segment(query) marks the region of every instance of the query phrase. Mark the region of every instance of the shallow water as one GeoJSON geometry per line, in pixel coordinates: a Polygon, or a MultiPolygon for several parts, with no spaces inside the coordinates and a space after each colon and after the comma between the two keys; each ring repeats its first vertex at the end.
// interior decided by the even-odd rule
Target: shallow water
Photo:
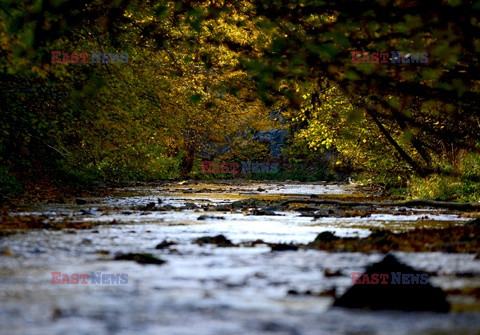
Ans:
{"type": "MultiPolygon", "coordinates": [[[[222,248],[209,245],[199,246],[191,242],[200,236],[223,234],[235,243],[261,239],[266,242],[309,243],[322,231],[333,231],[340,236],[368,236],[372,228],[403,230],[422,225],[425,215],[440,226],[447,222],[467,220],[454,213],[424,210],[411,214],[378,213],[366,218],[322,218],[315,220],[292,211],[276,212],[280,216],[253,216],[241,211],[217,212],[200,209],[175,211],[146,211],[132,208],[162,199],[162,205],[183,206],[188,202],[200,205],[228,203],[238,199],[294,196],[323,195],[351,195],[357,192],[352,186],[246,183],[241,185],[208,184],[126,188],[109,197],[88,199],[88,205],[37,204],[13,215],[47,215],[51,221],[66,219],[80,221],[110,222],[115,219],[118,225],[102,225],[84,230],[38,230],[0,238],[0,250],[9,250],[0,255],[0,333],[13,334],[204,334],[477,334],[480,327],[480,312],[453,312],[443,315],[433,313],[377,312],[331,308],[333,297],[316,295],[333,288],[339,296],[351,285],[350,272],[362,271],[370,264],[383,258],[380,254],[344,253],[330,253],[312,250],[301,250],[294,252],[273,252],[265,245],[249,248],[222,248]],[[128,274],[128,284],[97,284],[53,285],[51,272],[78,273],[128,274]],[[166,261],[165,265],[143,265],[128,261],[113,261],[114,254],[122,252],[148,252],[166,261]],[[178,244],[162,250],[154,247],[166,238],[178,244]],[[202,213],[223,218],[223,220],[196,220],[202,213]],[[311,291],[311,295],[286,294],[292,290],[302,292],[311,291]],[[325,276],[338,271],[337,276],[325,276]]],[[[445,289],[479,286],[480,263],[473,254],[421,253],[396,253],[399,259],[412,266],[435,274],[429,278],[432,283],[445,289]]]]}

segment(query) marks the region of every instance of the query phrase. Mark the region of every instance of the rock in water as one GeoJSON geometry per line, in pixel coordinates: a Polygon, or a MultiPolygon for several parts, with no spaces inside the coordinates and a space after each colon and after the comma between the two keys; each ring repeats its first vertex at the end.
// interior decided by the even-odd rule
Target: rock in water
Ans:
{"type": "Polygon", "coordinates": [[[275,244],[271,245],[271,251],[296,251],[299,249],[298,246],[297,246],[293,244],[289,244],[277,243],[279,244],[275,244]]]}
{"type": "Polygon", "coordinates": [[[204,215],[200,215],[197,219],[198,220],[225,220],[225,217],[221,216],[204,215]]]}
{"type": "Polygon", "coordinates": [[[314,241],[313,240],[313,244],[318,244],[318,243],[334,241],[340,239],[339,237],[335,236],[336,235],[332,232],[328,231],[324,231],[324,232],[318,234],[314,241]]]}
{"type": "Polygon", "coordinates": [[[151,210],[155,208],[156,204],[155,202],[149,202],[144,208],[144,210],[151,210]]]}
{"type": "Polygon", "coordinates": [[[176,242],[164,240],[155,247],[157,249],[164,249],[169,248],[169,247],[177,244],[176,242]]]}
{"type": "Polygon", "coordinates": [[[235,246],[232,242],[223,235],[219,235],[215,236],[209,236],[201,237],[195,240],[194,243],[197,244],[201,245],[201,246],[205,244],[213,244],[218,246],[219,247],[228,247],[235,246]]]}
{"type": "Polygon", "coordinates": [[[450,310],[450,306],[445,297],[445,293],[439,288],[433,287],[430,283],[422,284],[401,283],[397,284],[392,283],[392,272],[406,274],[423,274],[408,265],[401,264],[394,256],[389,254],[381,261],[370,266],[364,273],[369,275],[369,279],[373,273],[384,274],[388,274],[387,284],[366,284],[364,279],[364,284],[356,284],[351,287],[339,298],[334,302],[333,306],[351,308],[356,308],[376,310],[394,310],[448,312],[450,310]]]}
{"type": "Polygon", "coordinates": [[[154,264],[161,265],[167,262],[165,261],[157,258],[151,254],[147,253],[128,253],[126,254],[120,254],[116,255],[115,260],[125,260],[134,261],[140,264],[154,264]]]}
{"type": "Polygon", "coordinates": [[[254,207],[256,208],[261,207],[265,207],[266,205],[266,203],[262,201],[255,198],[250,198],[248,199],[244,199],[232,202],[231,206],[235,209],[240,209],[246,207],[254,207]]]}

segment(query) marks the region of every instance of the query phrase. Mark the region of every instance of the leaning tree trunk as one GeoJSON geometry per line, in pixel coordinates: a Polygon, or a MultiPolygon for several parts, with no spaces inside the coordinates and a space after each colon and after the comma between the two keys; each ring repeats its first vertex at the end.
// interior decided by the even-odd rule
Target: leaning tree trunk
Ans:
{"type": "Polygon", "coordinates": [[[389,142],[396,150],[400,155],[413,169],[415,171],[421,176],[426,176],[427,172],[410,156],[407,153],[394,139],[382,124],[378,118],[376,112],[371,109],[366,109],[368,114],[372,119],[379,129],[389,142]]]}

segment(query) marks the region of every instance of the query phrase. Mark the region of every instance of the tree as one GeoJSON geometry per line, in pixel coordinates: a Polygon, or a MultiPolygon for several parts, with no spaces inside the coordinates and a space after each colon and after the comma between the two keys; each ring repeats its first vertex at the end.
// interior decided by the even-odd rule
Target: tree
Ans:
{"type": "Polygon", "coordinates": [[[436,1],[427,3],[416,1],[270,1],[253,1],[247,13],[269,38],[263,38],[255,44],[261,51],[261,56],[249,57],[244,63],[249,71],[255,72],[261,94],[271,100],[280,95],[288,98],[290,106],[297,108],[302,105],[302,96],[322,81],[334,83],[344,92],[346,99],[355,100],[355,108],[367,113],[369,121],[377,126],[389,143],[412,169],[422,175],[432,172],[432,155],[443,156],[449,151],[458,149],[477,150],[479,140],[478,123],[478,61],[479,41],[474,37],[479,28],[477,19],[480,9],[479,4],[468,1],[436,1]],[[375,52],[387,52],[392,59],[392,51],[404,51],[408,62],[400,64],[373,62],[370,56],[365,56],[366,63],[352,63],[352,51],[371,55],[375,52]],[[411,63],[412,53],[428,52],[428,63],[411,63]],[[409,141],[401,146],[393,134],[399,132],[409,141]]]}
{"type": "Polygon", "coordinates": [[[249,36],[242,33],[242,28],[231,24],[228,17],[235,14],[219,13],[200,23],[196,17],[199,12],[210,12],[207,6],[196,8],[169,1],[122,1],[111,3],[100,1],[89,1],[81,3],[59,3],[55,1],[19,2],[7,1],[1,7],[2,38],[3,70],[0,81],[5,88],[1,93],[9,95],[4,106],[3,156],[13,170],[24,170],[23,165],[37,159],[43,164],[43,154],[36,155],[38,142],[57,156],[55,160],[48,160],[59,167],[108,179],[153,178],[160,176],[170,176],[176,160],[181,159],[180,167],[182,176],[187,176],[191,170],[197,152],[209,141],[225,142],[229,136],[244,128],[261,129],[268,127],[267,109],[254,94],[254,86],[238,65],[237,55],[217,42],[217,37],[228,33],[231,39],[246,44],[249,36]],[[128,52],[128,63],[79,64],[52,64],[51,59],[54,49],[69,54],[75,51],[128,52]],[[22,92],[44,92],[46,86],[47,91],[39,101],[38,94],[29,96],[38,100],[38,108],[33,108],[22,92]],[[15,152],[26,152],[20,158],[15,152]],[[21,126],[23,133],[14,133],[21,126]]]}

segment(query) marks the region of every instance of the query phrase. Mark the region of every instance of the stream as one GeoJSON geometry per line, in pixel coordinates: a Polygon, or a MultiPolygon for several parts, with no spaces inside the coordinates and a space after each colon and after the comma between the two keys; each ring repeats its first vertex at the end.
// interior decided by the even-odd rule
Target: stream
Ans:
{"type": "MultiPolygon", "coordinates": [[[[182,334],[283,334],[287,335],[358,334],[480,334],[480,308],[446,313],[354,310],[331,307],[335,296],[339,296],[351,286],[351,272],[363,272],[367,266],[384,258],[380,253],[328,252],[314,250],[274,251],[265,243],[309,243],[320,233],[330,231],[341,237],[365,237],[378,228],[403,231],[424,225],[439,227],[448,224],[466,222],[468,218],[446,210],[394,208],[363,217],[320,217],[302,216],[299,211],[272,208],[270,215],[253,215],[252,209],[225,209],[234,201],[253,198],[264,201],[314,196],[336,199],[353,198],[365,199],[365,194],[355,186],[318,183],[245,182],[237,182],[153,184],[120,188],[101,198],[83,198],[85,203],[28,204],[9,214],[15,216],[44,216],[47,223],[70,221],[95,223],[86,229],[41,229],[0,237],[0,334],[182,334]],[[86,284],[52,284],[52,271],[67,274],[123,274],[127,282],[94,284],[89,277],[86,284]],[[222,234],[234,244],[262,240],[251,247],[222,247],[211,244],[194,244],[195,239],[222,234]],[[115,256],[127,253],[148,253],[166,262],[162,264],[142,264],[127,260],[114,260],[115,256]],[[161,248],[155,247],[163,241],[172,242],[161,248]]],[[[434,252],[394,252],[398,259],[416,269],[432,273],[431,284],[445,290],[466,287],[480,287],[480,261],[475,254],[434,252]]],[[[447,296],[451,304],[480,304],[471,297],[447,296]]]]}

